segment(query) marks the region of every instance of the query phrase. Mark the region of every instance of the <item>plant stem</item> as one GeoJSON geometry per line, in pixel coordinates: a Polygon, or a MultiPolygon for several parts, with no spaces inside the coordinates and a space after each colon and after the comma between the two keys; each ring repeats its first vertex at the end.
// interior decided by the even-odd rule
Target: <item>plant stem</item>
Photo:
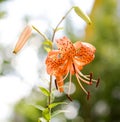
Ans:
{"type": "Polygon", "coordinates": [[[68,12],[64,15],[57,25],[53,32],[52,41],[53,43],[55,35],[55,34],[59,26],[66,17],[70,12],[73,8],[74,7],[70,8],[68,12]]]}
{"type": "MultiPolygon", "coordinates": [[[[49,92],[50,94],[48,98],[48,107],[51,103],[51,99],[52,95],[51,97],[52,89],[52,76],[50,74],[50,79],[49,88],[49,92]]],[[[50,116],[51,114],[51,108],[47,108],[49,109],[50,116]]],[[[51,122],[51,119],[48,121],[51,122]]]]}
{"type": "Polygon", "coordinates": [[[48,40],[48,38],[42,33],[34,26],[32,24],[32,28],[40,34],[44,39],[44,40],[48,40]]]}
{"type": "Polygon", "coordinates": [[[49,96],[48,103],[50,106],[51,102],[51,98],[52,86],[52,76],[50,74],[50,78],[49,89],[50,95],[49,96]]]}
{"type": "MultiPolygon", "coordinates": [[[[70,8],[70,10],[64,15],[55,28],[53,32],[52,40],[51,40],[53,43],[55,35],[57,30],[59,26],[66,17],[70,12],[73,8],[74,7],[70,8]]],[[[52,76],[50,74],[50,79],[49,88],[49,92],[50,94],[48,100],[48,107],[51,103],[51,101],[52,95],[51,97],[52,89],[52,76]]],[[[33,25],[33,28],[39,33],[41,34],[39,35],[42,35],[45,40],[46,38],[44,35],[35,28],[34,27],[33,25]]],[[[49,108],[49,112],[51,113],[51,108],[49,108]]],[[[52,51],[53,47],[53,45],[51,48],[52,51]]],[[[48,121],[50,122],[50,120],[48,121]]]]}

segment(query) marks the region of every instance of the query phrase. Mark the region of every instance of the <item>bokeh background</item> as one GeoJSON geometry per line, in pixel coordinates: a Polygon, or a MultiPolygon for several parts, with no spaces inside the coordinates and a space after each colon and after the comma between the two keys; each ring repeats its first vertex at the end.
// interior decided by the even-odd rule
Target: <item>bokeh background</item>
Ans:
{"type": "MultiPolygon", "coordinates": [[[[65,94],[60,94],[55,90],[55,101],[67,101],[69,105],[60,106],[55,109],[65,109],[70,111],[70,113],[61,114],[52,119],[52,122],[120,122],[120,66],[120,8],[120,0],[84,0],[84,2],[79,0],[71,0],[67,1],[63,0],[59,1],[53,0],[50,1],[46,0],[33,0],[20,0],[22,1],[14,0],[0,0],[0,122],[37,122],[39,116],[41,116],[41,112],[32,106],[30,104],[40,104],[46,107],[46,97],[39,91],[38,87],[39,85],[48,88],[49,79],[47,74],[46,74],[44,61],[47,54],[43,47],[43,40],[40,35],[34,32],[29,41],[22,50],[21,52],[16,55],[12,54],[12,52],[19,36],[23,29],[27,24],[32,24],[45,34],[51,39],[52,34],[52,30],[57,24],[62,17],[67,11],[71,6],[76,5],[78,6],[89,15],[93,23],[91,26],[87,25],[83,20],[76,16],[73,11],[60,26],[65,28],[56,34],[56,39],[64,35],[68,36],[73,42],[79,40],[88,42],[92,44],[96,47],[96,56],[94,61],[90,64],[84,67],[83,72],[84,74],[88,74],[92,71],[95,78],[100,77],[101,81],[97,89],[95,85],[91,86],[85,86],[91,93],[90,101],[86,100],[86,96],[80,88],[77,83],[74,77],[72,86],[71,95],[73,102],[71,102],[66,98],[65,94]]],[[[64,81],[67,85],[68,80],[64,81]]]]}

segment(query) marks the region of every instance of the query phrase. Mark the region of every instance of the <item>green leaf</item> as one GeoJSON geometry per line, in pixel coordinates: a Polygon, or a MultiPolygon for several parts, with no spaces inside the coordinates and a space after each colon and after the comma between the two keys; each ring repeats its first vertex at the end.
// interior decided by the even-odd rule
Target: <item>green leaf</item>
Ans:
{"type": "Polygon", "coordinates": [[[44,46],[44,49],[48,52],[52,51],[51,50],[51,48],[49,47],[44,46]]]}
{"type": "Polygon", "coordinates": [[[50,96],[50,93],[46,88],[42,87],[39,86],[39,88],[44,95],[49,96],[50,96]]]}
{"type": "Polygon", "coordinates": [[[54,111],[51,116],[52,118],[61,113],[70,112],[66,110],[56,110],[58,111],[54,111]]]}
{"type": "Polygon", "coordinates": [[[41,117],[39,119],[38,117],[38,122],[48,122],[45,118],[41,117]]]}
{"type": "Polygon", "coordinates": [[[76,14],[80,17],[86,22],[89,24],[91,24],[92,23],[90,19],[78,6],[75,6],[73,7],[76,14]]]}
{"type": "Polygon", "coordinates": [[[58,27],[56,31],[63,30],[64,28],[63,27],[59,27],[59,29],[58,27]]]}
{"type": "Polygon", "coordinates": [[[52,48],[52,41],[51,41],[47,39],[47,40],[44,41],[43,44],[44,49],[48,52],[50,52],[52,48]]]}
{"type": "Polygon", "coordinates": [[[42,113],[43,116],[46,120],[50,120],[51,118],[51,114],[48,108],[46,108],[42,113]]]}
{"type": "Polygon", "coordinates": [[[42,111],[46,109],[42,106],[40,105],[35,105],[33,104],[34,107],[42,111]]]}
{"type": "Polygon", "coordinates": [[[46,40],[42,43],[45,45],[52,46],[52,41],[50,40],[46,40]]]}
{"type": "Polygon", "coordinates": [[[68,104],[65,102],[55,102],[57,103],[52,103],[47,107],[52,108],[53,108],[61,104],[68,104]]]}

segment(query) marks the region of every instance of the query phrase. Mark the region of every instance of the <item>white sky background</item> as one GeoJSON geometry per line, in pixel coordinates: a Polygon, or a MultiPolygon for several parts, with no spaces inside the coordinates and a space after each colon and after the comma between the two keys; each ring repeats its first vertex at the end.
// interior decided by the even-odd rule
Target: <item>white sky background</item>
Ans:
{"type": "MultiPolygon", "coordinates": [[[[8,16],[0,21],[0,44],[1,44],[7,47],[7,46],[12,45],[13,49],[20,33],[24,27],[25,25],[22,20],[24,17],[24,15],[28,15],[32,17],[32,19],[30,23],[36,26],[43,32],[48,28],[48,23],[50,23],[50,27],[55,27],[55,26],[59,21],[64,14],[73,6],[71,5],[76,5],[80,7],[84,12],[89,13],[93,4],[94,0],[10,0],[10,2],[6,2],[3,7],[6,8],[7,12],[8,12],[8,16]],[[38,20],[39,18],[43,18],[42,20],[38,20]]],[[[9,74],[5,76],[0,77],[0,122],[9,122],[5,119],[10,116],[11,109],[11,105],[14,105],[16,101],[17,101],[21,98],[29,93],[33,85],[37,82],[39,78],[39,74],[37,72],[38,66],[40,66],[40,63],[35,52],[36,48],[35,47],[31,45],[30,47],[24,48],[22,52],[15,56],[13,56],[14,59],[12,63],[15,65],[15,69],[19,72],[23,79],[14,75],[9,74]]],[[[76,15],[75,14],[72,16],[76,16],[75,21],[77,23],[80,21],[77,27],[82,28],[84,28],[85,24],[84,20],[78,20],[76,15]]],[[[10,49],[10,55],[12,55],[12,49],[10,49]]]]}

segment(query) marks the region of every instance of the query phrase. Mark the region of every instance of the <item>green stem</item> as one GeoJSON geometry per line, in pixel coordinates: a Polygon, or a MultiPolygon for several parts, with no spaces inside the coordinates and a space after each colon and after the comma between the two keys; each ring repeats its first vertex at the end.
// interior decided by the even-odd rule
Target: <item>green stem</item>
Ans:
{"type": "Polygon", "coordinates": [[[49,88],[50,96],[49,94],[48,105],[52,104],[51,103],[51,98],[52,86],[52,76],[50,74],[50,79],[49,88]]]}
{"type": "MultiPolygon", "coordinates": [[[[66,17],[70,12],[73,8],[73,6],[62,18],[59,22],[55,28],[53,32],[52,40],[51,40],[53,43],[55,35],[57,30],[59,26],[66,17]]],[[[50,79],[49,88],[49,92],[50,94],[48,100],[48,107],[51,103],[51,101],[52,95],[51,97],[52,89],[52,76],[50,74],[50,79]]],[[[46,39],[46,37],[42,34],[35,28],[34,27],[34,26],[32,27],[46,39]]],[[[51,114],[51,109],[49,107],[49,111],[51,114]]],[[[53,48],[54,47],[51,47],[51,51],[53,48]]],[[[49,122],[51,121],[50,119],[49,122]]]]}
{"type": "Polygon", "coordinates": [[[44,40],[48,40],[48,38],[42,33],[34,26],[31,27],[40,34],[44,39],[44,40]]]}
{"type": "Polygon", "coordinates": [[[59,26],[62,22],[67,16],[71,11],[73,8],[74,7],[70,8],[68,12],[64,15],[57,25],[53,32],[52,41],[53,43],[55,35],[57,30],[59,26]]]}
{"type": "MultiPolygon", "coordinates": [[[[48,107],[51,103],[51,99],[52,95],[51,97],[52,89],[52,76],[50,74],[50,79],[49,88],[49,92],[50,94],[48,98],[48,107]]],[[[51,116],[51,108],[49,108],[49,112],[51,116]]],[[[48,121],[51,122],[51,119],[48,121]]]]}

